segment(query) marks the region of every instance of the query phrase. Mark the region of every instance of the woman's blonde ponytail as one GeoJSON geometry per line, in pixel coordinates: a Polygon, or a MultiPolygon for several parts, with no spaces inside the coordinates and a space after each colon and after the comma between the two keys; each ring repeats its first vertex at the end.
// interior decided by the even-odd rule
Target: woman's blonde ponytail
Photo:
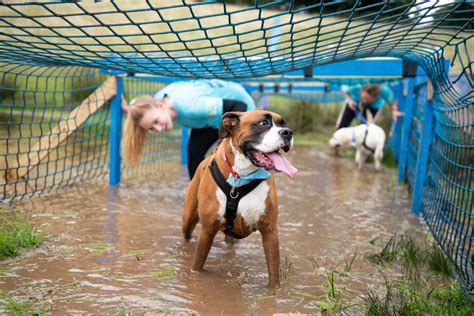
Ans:
{"type": "Polygon", "coordinates": [[[141,96],[131,101],[128,112],[123,131],[122,140],[122,157],[126,165],[133,165],[137,164],[143,151],[145,142],[147,137],[147,130],[141,127],[139,123],[145,112],[154,106],[154,99],[150,96],[141,96]]]}

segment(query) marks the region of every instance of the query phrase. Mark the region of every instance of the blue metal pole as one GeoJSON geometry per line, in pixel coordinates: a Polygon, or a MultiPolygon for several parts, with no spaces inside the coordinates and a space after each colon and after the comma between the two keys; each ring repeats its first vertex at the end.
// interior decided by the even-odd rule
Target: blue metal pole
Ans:
{"type": "MultiPolygon", "coordinates": [[[[403,117],[401,117],[396,120],[392,120],[392,124],[390,133],[389,138],[390,136],[390,146],[394,157],[398,162],[400,154],[401,135],[401,131],[403,122],[403,117]]],[[[405,107],[404,85],[402,81],[395,89],[397,98],[398,110],[404,113],[405,107]]]]}
{"type": "Polygon", "coordinates": [[[398,182],[404,182],[405,178],[405,172],[407,160],[411,122],[413,110],[413,105],[414,97],[413,92],[415,84],[416,78],[408,78],[408,89],[406,98],[405,103],[405,108],[403,120],[402,135],[400,149],[400,153],[398,167],[398,182]]]}
{"type": "Polygon", "coordinates": [[[422,204],[422,200],[423,188],[426,176],[427,170],[428,158],[429,150],[432,138],[432,132],[434,113],[433,106],[433,102],[429,90],[428,92],[429,98],[425,105],[424,109],[423,118],[423,126],[421,138],[418,152],[417,157],[416,172],[416,176],[412,196],[412,210],[416,215],[420,215],[422,204]]]}
{"type": "Polygon", "coordinates": [[[117,75],[116,80],[116,92],[115,96],[111,99],[110,108],[110,119],[109,142],[109,185],[114,186],[120,182],[121,172],[120,168],[121,164],[120,149],[121,138],[122,124],[122,120],[121,97],[123,93],[123,78],[117,75]]]}
{"type": "Polygon", "coordinates": [[[188,148],[189,134],[189,130],[187,126],[182,126],[181,129],[181,165],[187,165],[188,163],[188,148]]]}

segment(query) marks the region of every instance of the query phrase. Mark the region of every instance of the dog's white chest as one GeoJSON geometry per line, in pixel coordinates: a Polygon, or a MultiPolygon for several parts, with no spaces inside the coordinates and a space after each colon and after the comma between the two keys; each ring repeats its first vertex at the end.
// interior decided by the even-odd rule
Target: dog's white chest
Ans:
{"type": "MultiPolygon", "coordinates": [[[[257,223],[265,211],[265,202],[268,194],[269,188],[268,184],[264,180],[251,192],[241,199],[239,203],[238,208],[237,214],[243,217],[244,220],[247,225],[252,228],[256,228],[257,223]]],[[[219,214],[221,222],[224,223],[225,221],[224,215],[225,211],[226,201],[226,197],[222,191],[217,187],[216,196],[219,203],[219,214]]]]}

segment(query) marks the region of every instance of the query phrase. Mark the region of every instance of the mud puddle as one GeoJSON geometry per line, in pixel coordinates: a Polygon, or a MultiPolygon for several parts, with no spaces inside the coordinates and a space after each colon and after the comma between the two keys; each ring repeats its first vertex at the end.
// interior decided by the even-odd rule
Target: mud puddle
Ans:
{"type": "Polygon", "coordinates": [[[336,159],[322,150],[312,147],[296,147],[289,158],[300,171],[296,178],[290,179],[280,174],[276,176],[279,195],[279,230],[281,253],[282,287],[276,291],[266,290],[267,271],[259,232],[233,244],[227,244],[222,233],[217,234],[203,273],[190,272],[196,239],[189,243],[183,241],[180,228],[183,197],[187,181],[179,167],[168,169],[164,172],[148,172],[146,177],[128,177],[118,188],[110,190],[103,184],[88,184],[74,187],[43,197],[33,198],[23,205],[33,210],[33,221],[44,232],[43,244],[37,249],[23,252],[21,256],[0,263],[0,287],[15,299],[41,311],[57,313],[79,313],[154,312],[165,311],[210,314],[263,314],[296,312],[317,314],[320,310],[317,305],[327,300],[327,272],[335,271],[335,282],[343,298],[356,304],[367,285],[382,282],[377,268],[366,259],[366,253],[375,251],[374,241],[396,232],[412,228],[419,229],[418,219],[410,213],[406,188],[396,183],[396,170],[385,168],[382,173],[375,173],[370,165],[362,172],[355,171],[353,162],[346,159],[336,159]]]}

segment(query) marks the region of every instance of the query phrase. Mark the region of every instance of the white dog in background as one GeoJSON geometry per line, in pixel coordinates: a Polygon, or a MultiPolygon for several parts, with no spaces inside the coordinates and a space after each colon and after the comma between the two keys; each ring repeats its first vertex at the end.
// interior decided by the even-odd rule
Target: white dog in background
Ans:
{"type": "Polygon", "coordinates": [[[355,160],[358,168],[360,171],[368,156],[372,154],[374,157],[375,170],[380,171],[381,169],[381,163],[383,156],[383,150],[386,137],[385,133],[382,128],[372,123],[364,124],[352,127],[341,128],[335,132],[329,142],[330,146],[333,148],[337,148],[341,146],[350,146],[356,148],[355,160]]]}

